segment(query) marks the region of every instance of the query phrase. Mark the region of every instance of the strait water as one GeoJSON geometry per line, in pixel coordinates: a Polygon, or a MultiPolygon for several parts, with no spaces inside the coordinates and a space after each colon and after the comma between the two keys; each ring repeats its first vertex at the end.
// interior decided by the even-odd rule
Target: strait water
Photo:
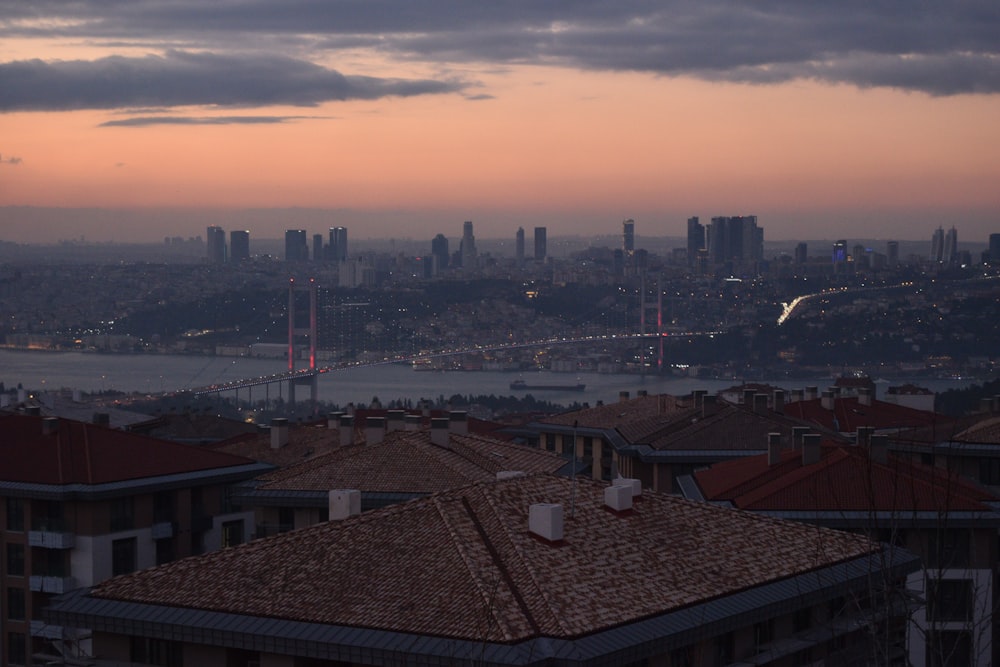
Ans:
{"type": "MultiPolygon", "coordinates": [[[[629,391],[633,397],[638,390],[683,395],[694,389],[706,389],[713,392],[740,383],[740,379],[710,380],[690,378],[587,373],[575,374],[541,372],[523,373],[472,371],[414,371],[407,365],[380,365],[332,372],[320,375],[319,399],[343,405],[349,402],[368,404],[376,395],[383,403],[396,399],[447,398],[454,394],[521,395],[532,393],[536,398],[563,404],[617,400],[620,391],[629,391]],[[508,385],[518,378],[534,384],[586,384],[585,392],[556,390],[512,391],[508,385]]],[[[287,369],[286,363],[277,359],[262,359],[173,355],[116,355],[74,352],[36,352],[0,350],[0,381],[9,389],[20,384],[31,390],[79,389],[85,392],[108,390],[147,393],[168,392],[281,372],[287,369]]],[[[968,386],[972,380],[916,379],[916,383],[936,391],[968,386]]],[[[770,384],[788,389],[814,385],[825,387],[833,381],[826,380],[767,380],[770,384]]],[[[257,387],[252,391],[255,401],[265,397],[265,388],[257,387]]],[[[268,391],[271,399],[279,395],[277,385],[272,385],[268,391]]],[[[299,387],[296,394],[301,398],[308,397],[308,388],[299,387]]],[[[879,397],[889,383],[878,383],[879,397]]],[[[241,400],[247,398],[245,389],[240,392],[241,400]]]]}

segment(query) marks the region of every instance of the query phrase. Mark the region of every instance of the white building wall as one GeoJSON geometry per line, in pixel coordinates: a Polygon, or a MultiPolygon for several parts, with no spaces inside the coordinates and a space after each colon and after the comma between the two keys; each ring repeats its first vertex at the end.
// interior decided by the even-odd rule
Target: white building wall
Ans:
{"type": "Polygon", "coordinates": [[[948,631],[966,631],[970,634],[972,643],[971,653],[972,659],[971,665],[978,667],[990,667],[992,658],[992,611],[993,605],[992,572],[988,569],[936,569],[929,571],[925,570],[911,574],[907,581],[908,589],[913,592],[918,599],[926,600],[926,579],[930,577],[942,580],[971,580],[974,600],[971,622],[940,622],[932,623],[928,620],[926,607],[922,607],[913,614],[908,632],[908,648],[910,663],[913,667],[927,667],[925,640],[929,629],[948,631]]]}

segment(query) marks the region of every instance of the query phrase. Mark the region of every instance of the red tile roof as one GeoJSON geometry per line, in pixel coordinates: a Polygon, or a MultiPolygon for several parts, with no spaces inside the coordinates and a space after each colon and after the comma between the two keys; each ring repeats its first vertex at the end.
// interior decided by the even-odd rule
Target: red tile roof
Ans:
{"type": "Polygon", "coordinates": [[[245,458],[192,446],[160,440],[82,422],[58,419],[52,434],[43,434],[43,419],[56,419],[22,415],[0,416],[0,481],[56,485],[79,484],[99,484],[245,465],[254,462],[245,458]]]}
{"type": "Polygon", "coordinates": [[[872,400],[872,405],[863,405],[857,397],[835,398],[833,410],[823,407],[821,399],[804,400],[785,404],[784,411],[787,415],[819,425],[826,428],[845,433],[854,433],[859,426],[872,427],[878,430],[950,425],[955,420],[944,415],[877,400],[872,400]]]}
{"type": "Polygon", "coordinates": [[[760,511],[826,511],[830,512],[869,511],[891,512],[916,511],[942,512],[955,511],[990,511],[984,503],[1000,499],[960,477],[940,469],[889,456],[886,463],[873,462],[862,447],[839,445],[823,446],[821,460],[816,464],[802,465],[802,453],[797,450],[784,450],[778,463],[769,466],[767,454],[715,465],[709,469],[695,473],[694,477],[707,501],[727,500],[740,509],[760,511]]]}
{"type": "Polygon", "coordinates": [[[536,636],[577,637],[869,554],[873,545],[860,536],[777,520],[667,496],[647,496],[626,516],[607,511],[603,505],[604,485],[587,480],[572,481],[544,474],[498,482],[482,483],[378,510],[338,523],[330,522],[113,579],[93,588],[93,597],[490,642],[514,642],[536,636]],[[563,502],[566,513],[564,540],[552,545],[527,531],[528,508],[534,503],[563,502]],[[569,516],[570,496],[575,497],[575,515],[569,516]]]}

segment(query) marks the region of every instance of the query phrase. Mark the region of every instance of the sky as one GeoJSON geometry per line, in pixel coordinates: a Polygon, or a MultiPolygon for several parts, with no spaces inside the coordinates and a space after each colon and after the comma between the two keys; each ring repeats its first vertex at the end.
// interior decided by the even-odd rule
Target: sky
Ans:
{"type": "Polygon", "coordinates": [[[347,226],[353,238],[459,236],[465,219],[485,238],[513,237],[517,227],[547,226],[550,236],[618,233],[624,218],[635,219],[637,236],[684,235],[688,216],[756,215],[768,238],[929,238],[936,226],[956,227],[962,242],[982,241],[1000,230],[1000,4],[996,0],[807,2],[783,0],[548,1],[386,0],[0,0],[0,240],[25,243],[77,239],[130,242],[203,234],[207,224],[250,229],[253,237],[278,238],[286,228],[347,226]]]}

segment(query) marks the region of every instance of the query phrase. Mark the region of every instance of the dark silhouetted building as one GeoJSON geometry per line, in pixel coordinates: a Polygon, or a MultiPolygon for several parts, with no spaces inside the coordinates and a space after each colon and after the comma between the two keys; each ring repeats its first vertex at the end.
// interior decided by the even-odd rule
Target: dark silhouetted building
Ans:
{"type": "Polygon", "coordinates": [[[515,252],[516,262],[519,267],[523,267],[525,260],[525,233],[523,227],[519,227],[516,233],[515,242],[515,252]]]}
{"type": "Polygon", "coordinates": [[[236,262],[248,260],[250,257],[250,232],[247,230],[235,230],[230,233],[230,260],[236,262]]]}
{"type": "Polygon", "coordinates": [[[808,247],[805,242],[801,242],[796,245],[794,257],[795,264],[800,265],[807,263],[808,259],[808,247]]]}
{"type": "Polygon", "coordinates": [[[474,269],[476,265],[477,255],[472,221],[465,221],[463,224],[463,233],[460,245],[460,255],[462,267],[466,269],[474,269]]]}
{"type": "Polygon", "coordinates": [[[899,263],[899,245],[898,241],[888,241],[886,247],[887,264],[889,268],[896,268],[899,263]]]}
{"type": "Polygon", "coordinates": [[[699,216],[694,216],[687,219],[687,258],[689,267],[695,267],[697,260],[699,251],[706,247],[705,243],[706,239],[705,226],[699,223],[699,216]]]}
{"type": "Polygon", "coordinates": [[[348,256],[347,239],[347,229],[341,226],[329,228],[329,234],[328,257],[331,261],[340,262],[346,261],[348,256]]]}
{"type": "Polygon", "coordinates": [[[322,234],[313,234],[313,260],[317,262],[323,261],[325,257],[324,239],[322,234]]]}
{"type": "Polygon", "coordinates": [[[623,248],[626,258],[632,257],[635,252],[635,223],[633,219],[627,219],[623,221],[623,248]]]}
{"type": "Polygon", "coordinates": [[[534,232],[534,257],[535,261],[544,261],[547,256],[547,229],[544,227],[535,227],[534,232]]]}
{"type": "Polygon", "coordinates": [[[220,264],[225,262],[226,258],[226,252],[225,231],[220,227],[212,225],[208,227],[206,236],[207,248],[207,258],[210,263],[220,264]]]}
{"type": "Polygon", "coordinates": [[[448,268],[450,255],[449,250],[449,241],[443,234],[439,233],[432,239],[431,246],[431,252],[435,266],[434,272],[440,271],[448,268]]]}
{"type": "Polygon", "coordinates": [[[285,259],[290,262],[307,261],[309,256],[308,248],[307,235],[305,230],[297,230],[291,229],[285,231],[285,259]]]}
{"type": "Polygon", "coordinates": [[[717,265],[729,262],[746,264],[763,260],[763,229],[757,226],[757,216],[713,217],[707,236],[707,244],[711,261],[717,265]]]}

